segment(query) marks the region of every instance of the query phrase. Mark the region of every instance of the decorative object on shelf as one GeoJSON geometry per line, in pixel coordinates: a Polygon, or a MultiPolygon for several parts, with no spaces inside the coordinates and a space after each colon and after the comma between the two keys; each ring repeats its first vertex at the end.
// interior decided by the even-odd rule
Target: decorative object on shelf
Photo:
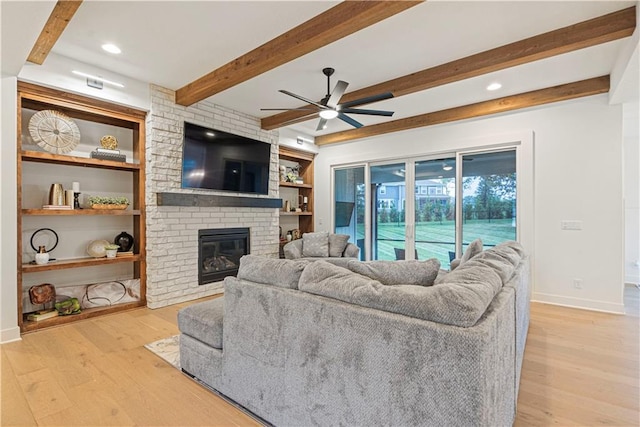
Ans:
{"type": "Polygon", "coordinates": [[[49,260],[49,254],[50,253],[46,252],[46,249],[44,245],[40,245],[38,251],[35,255],[35,260],[36,264],[41,265],[47,264],[49,260]]]}
{"type": "Polygon", "coordinates": [[[73,209],[74,205],[74,194],[73,190],[65,190],[65,204],[67,207],[68,205],[70,209],[73,209]]]}
{"type": "Polygon", "coordinates": [[[290,205],[290,201],[289,200],[285,200],[283,209],[285,212],[289,212],[291,207],[290,205]]]}
{"type": "Polygon", "coordinates": [[[101,240],[95,240],[90,242],[87,248],[87,253],[92,257],[97,258],[101,258],[106,256],[106,246],[112,244],[108,241],[103,239],[101,240]]]}
{"type": "MultiPolygon", "coordinates": [[[[47,228],[40,228],[33,233],[30,240],[30,244],[32,248],[35,252],[40,253],[40,248],[44,246],[44,251],[48,253],[52,252],[56,247],[59,241],[57,233],[53,229],[47,228]],[[48,242],[54,241],[53,242],[48,250],[46,244],[42,244],[45,240],[48,242]],[[34,242],[37,236],[38,248],[37,250],[34,242]]],[[[52,259],[48,259],[51,261],[52,259]]]]}
{"type": "Polygon", "coordinates": [[[134,255],[133,251],[128,251],[126,252],[117,252],[116,256],[119,257],[133,257],[134,255]]]}
{"type": "Polygon", "coordinates": [[[111,244],[107,244],[109,245],[105,245],[105,250],[107,259],[108,258],[115,258],[118,250],[119,249],[119,245],[111,244]]]}
{"type": "Polygon", "coordinates": [[[284,182],[287,181],[287,169],[285,165],[280,165],[279,168],[280,177],[280,181],[284,182]]]}
{"type": "Polygon", "coordinates": [[[74,197],[73,202],[73,209],[83,209],[80,205],[79,199],[79,195],[81,194],[80,190],[80,186],[79,182],[72,182],[72,186],[73,196],[74,197]]]}
{"type": "Polygon", "coordinates": [[[116,197],[92,196],[88,198],[88,202],[92,209],[113,209],[122,210],[127,208],[130,203],[128,198],[122,196],[116,197]]]}
{"type": "Polygon", "coordinates": [[[29,295],[31,303],[35,305],[44,304],[55,301],[56,297],[56,293],[55,286],[49,283],[44,283],[44,284],[32,286],[29,290],[29,295]]]}
{"type": "Polygon", "coordinates": [[[290,229],[287,233],[286,238],[287,241],[292,241],[293,239],[292,231],[290,229]]]}
{"type": "Polygon", "coordinates": [[[80,140],[80,133],[78,127],[72,119],[66,115],[58,111],[52,110],[42,110],[34,114],[31,118],[28,126],[29,132],[33,140],[41,147],[47,151],[56,154],[64,154],[73,150],[78,144],[80,140]]]}
{"type": "MultiPolygon", "coordinates": [[[[90,157],[92,158],[104,160],[123,162],[126,162],[126,155],[117,153],[109,152],[109,150],[102,150],[98,149],[91,152],[90,157]]],[[[117,151],[119,150],[114,150],[117,151]]]]}
{"type": "Polygon", "coordinates": [[[118,146],[118,143],[117,138],[111,135],[104,135],[100,140],[101,147],[105,149],[112,150],[116,150],[118,146]]]}
{"type": "Polygon", "coordinates": [[[64,203],[65,193],[62,184],[58,183],[53,183],[50,187],[48,199],[49,205],[58,206],[63,206],[66,204],[64,203]]]}
{"type": "Polygon", "coordinates": [[[301,233],[299,229],[292,229],[294,230],[289,230],[288,234],[291,234],[292,238],[292,240],[296,240],[301,238],[301,233]]]}
{"type": "Polygon", "coordinates": [[[126,232],[124,230],[114,238],[114,243],[119,246],[118,252],[127,252],[133,247],[134,241],[134,237],[126,232]]]}
{"type": "Polygon", "coordinates": [[[302,209],[303,212],[307,212],[308,210],[308,197],[304,196],[303,198],[302,209]]]}
{"type": "Polygon", "coordinates": [[[55,308],[61,316],[66,315],[79,314],[81,311],[79,300],[76,298],[70,298],[63,301],[54,303],[55,308]]]}

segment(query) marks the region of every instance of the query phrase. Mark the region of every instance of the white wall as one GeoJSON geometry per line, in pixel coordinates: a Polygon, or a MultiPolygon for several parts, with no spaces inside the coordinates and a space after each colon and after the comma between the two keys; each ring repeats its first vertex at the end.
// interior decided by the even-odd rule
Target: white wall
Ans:
{"type": "Polygon", "coordinates": [[[630,283],[640,284],[640,128],[640,113],[639,102],[624,104],[624,121],[623,125],[624,141],[624,195],[625,217],[625,282],[630,283]]]}
{"type": "Polygon", "coordinates": [[[20,339],[19,329],[17,325],[17,279],[16,275],[17,255],[15,249],[17,245],[17,239],[16,226],[17,222],[16,161],[16,140],[17,120],[16,113],[17,103],[16,99],[17,81],[16,77],[3,77],[1,83],[0,98],[1,102],[0,153],[1,174],[0,178],[0,212],[2,212],[0,224],[0,343],[20,339]]]}
{"type": "Polygon", "coordinates": [[[327,230],[330,225],[330,165],[411,156],[416,156],[473,146],[475,141],[507,133],[534,132],[534,207],[535,253],[533,300],[604,311],[623,312],[623,250],[622,145],[622,106],[608,106],[606,94],[482,119],[428,127],[354,142],[321,147],[315,163],[316,230],[327,230]],[[583,224],[583,231],[561,231],[560,220],[580,220],[583,224]],[[583,289],[574,289],[573,278],[583,279],[583,289]]]}

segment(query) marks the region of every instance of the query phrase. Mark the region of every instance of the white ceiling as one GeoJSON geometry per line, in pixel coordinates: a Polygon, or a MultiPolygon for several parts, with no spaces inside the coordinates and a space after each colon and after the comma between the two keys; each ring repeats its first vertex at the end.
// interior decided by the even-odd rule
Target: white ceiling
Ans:
{"type": "MultiPolygon", "coordinates": [[[[320,70],[329,66],[336,69],[331,86],[339,79],[349,82],[348,92],[542,33],[632,6],[635,1],[467,1],[444,1],[430,0],[214,96],[211,101],[253,116],[264,117],[274,112],[261,112],[260,108],[299,107],[300,102],[277,91],[285,89],[311,99],[320,100],[326,92],[326,81],[320,70]]],[[[126,76],[172,89],[177,89],[335,5],[335,1],[97,1],[85,0],[53,49],[54,53],[126,76]],[[101,51],[100,46],[107,42],[116,43],[124,51],[118,56],[101,51]]],[[[391,109],[396,112],[392,119],[357,115],[352,116],[366,125],[603,75],[611,72],[627,38],[521,66],[370,105],[370,109],[391,109]],[[504,89],[488,93],[484,88],[492,81],[501,81],[504,89]]],[[[30,14],[48,15],[52,2],[16,2],[6,8],[3,0],[2,17],[3,26],[28,9],[30,14]]],[[[317,120],[290,126],[295,130],[311,136],[352,128],[338,120],[332,120],[325,131],[315,132],[317,120]]],[[[2,59],[7,61],[12,47],[6,37],[19,38],[16,34],[7,35],[3,28],[2,59]]],[[[22,19],[20,27],[37,35],[43,24],[40,17],[30,29],[30,21],[22,19]]]]}

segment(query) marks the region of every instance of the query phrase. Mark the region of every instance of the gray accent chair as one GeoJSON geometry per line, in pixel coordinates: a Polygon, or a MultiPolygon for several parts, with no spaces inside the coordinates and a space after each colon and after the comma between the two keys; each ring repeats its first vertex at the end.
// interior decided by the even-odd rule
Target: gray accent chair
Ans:
{"type": "Polygon", "coordinates": [[[283,248],[284,255],[286,259],[297,259],[334,258],[358,258],[359,254],[359,250],[358,246],[352,243],[348,242],[349,235],[332,234],[325,232],[318,232],[316,233],[307,233],[303,234],[302,238],[289,242],[283,248]],[[304,243],[311,237],[318,239],[326,239],[327,245],[326,255],[318,253],[306,254],[304,243]]]}

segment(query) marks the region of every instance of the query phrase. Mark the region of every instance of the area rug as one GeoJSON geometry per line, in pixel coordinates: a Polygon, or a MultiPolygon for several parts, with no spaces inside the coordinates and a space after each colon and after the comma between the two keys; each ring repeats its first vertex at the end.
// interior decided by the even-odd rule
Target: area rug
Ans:
{"type": "Polygon", "coordinates": [[[179,348],[179,335],[177,335],[162,339],[145,345],[143,346],[179,370],[181,370],[179,348]]]}

